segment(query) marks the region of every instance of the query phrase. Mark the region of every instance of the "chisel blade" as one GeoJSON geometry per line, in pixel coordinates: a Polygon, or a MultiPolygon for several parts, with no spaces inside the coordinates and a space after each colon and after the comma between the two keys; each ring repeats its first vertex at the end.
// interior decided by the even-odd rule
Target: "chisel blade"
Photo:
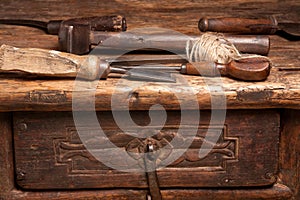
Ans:
{"type": "Polygon", "coordinates": [[[173,77],[172,77],[171,73],[160,72],[151,70],[139,69],[132,69],[126,72],[126,74],[131,79],[135,79],[147,81],[153,81],[164,82],[168,82],[175,83],[176,81],[177,80],[173,77]]]}
{"type": "Polygon", "coordinates": [[[280,30],[284,31],[289,34],[295,36],[300,37],[300,23],[278,23],[278,26],[280,30]]]}

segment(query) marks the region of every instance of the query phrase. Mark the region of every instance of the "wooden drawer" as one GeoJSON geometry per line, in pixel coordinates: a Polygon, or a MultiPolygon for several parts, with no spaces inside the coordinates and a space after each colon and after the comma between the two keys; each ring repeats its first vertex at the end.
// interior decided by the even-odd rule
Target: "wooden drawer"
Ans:
{"type": "MultiPolygon", "coordinates": [[[[191,118],[189,123],[183,125],[183,134],[179,136],[184,140],[191,140],[190,131],[193,127],[198,129],[197,134],[188,150],[173,163],[157,170],[158,181],[161,188],[182,187],[217,187],[262,186],[272,185],[276,180],[278,157],[279,129],[279,116],[277,112],[272,110],[238,110],[228,110],[225,124],[211,124],[212,135],[214,130],[222,130],[221,135],[217,143],[205,158],[198,158],[199,149],[204,142],[209,142],[205,137],[211,117],[209,112],[201,112],[201,121],[199,122],[191,118]]],[[[75,127],[71,112],[18,112],[13,115],[16,180],[17,185],[24,189],[52,189],[115,188],[148,188],[145,172],[122,172],[108,167],[93,157],[81,142],[75,127]]],[[[98,127],[88,127],[92,142],[97,149],[97,143],[107,143],[109,138],[118,148],[127,150],[136,148],[139,142],[143,143],[144,139],[138,139],[121,131],[116,125],[110,112],[98,112],[97,116],[102,128],[106,134],[106,138],[93,137],[93,132],[98,127]]],[[[158,135],[153,136],[153,141],[167,146],[177,132],[180,122],[180,112],[170,111],[165,125],[158,135]]],[[[140,111],[130,112],[133,119],[138,125],[147,125],[149,121],[148,112],[140,111]]],[[[169,156],[176,151],[176,147],[171,147],[169,156]]],[[[131,163],[124,164],[121,157],[119,163],[130,167],[131,163]]],[[[146,130],[145,129],[131,130],[138,133],[146,130]]],[[[167,156],[166,155],[160,159],[161,164],[167,156]]]]}

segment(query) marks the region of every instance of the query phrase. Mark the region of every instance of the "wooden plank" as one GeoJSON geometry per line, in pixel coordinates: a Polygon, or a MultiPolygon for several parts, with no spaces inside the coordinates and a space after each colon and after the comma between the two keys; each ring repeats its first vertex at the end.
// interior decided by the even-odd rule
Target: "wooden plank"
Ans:
{"type": "Polygon", "coordinates": [[[215,92],[210,92],[205,84],[206,82],[211,86],[217,85],[221,82],[224,93],[215,93],[224,97],[229,109],[253,108],[300,108],[300,92],[299,73],[291,72],[285,72],[281,73],[274,70],[271,74],[267,81],[259,83],[235,81],[228,78],[212,78],[204,80],[203,77],[181,76],[188,81],[188,85],[182,84],[178,81],[177,83],[141,82],[126,80],[114,79],[102,80],[90,83],[83,81],[76,82],[79,88],[74,88],[74,80],[42,80],[0,79],[0,111],[28,111],[32,110],[41,111],[51,111],[55,110],[66,111],[72,110],[72,96],[76,95],[77,109],[85,110],[87,104],[91,105],[91,99],[93,94],[87,89],[88,87],[97,88],[95,92],[95,106],[96,110],[110,110],[112,95],[115,101],[120,103],[115,105],[115,109],[122,110],[126,109],[137,110],[146,110],[153,105],[160,104],[169,110],[176,110],[180,109],[180,105],[185,104],[190,107],[185,109],[196,109],[188,102],[199,102],[199,109],[211,109],[211,96],[215,92]],[[180,90],[180,95],[187,97],[179,102],[175,94],[180,90]],[[124,97],[124,93],[128,93],[128,97],[124,97]],[[190,95],[192,90],[195,95],[190,95]]]}
{"type": "MultiPolygon", "coordinates": [[[[184,200],[188,198],[190,200],[229,200],[233,199],[240,200],[287,200],[292,198],[290,189],[283,185],[279,184],[275,184],[273,187],[260,189],[240,189],[236,190],[232,189],[223,189],[219,190],[205,189],[195,189],[185,190],[181,189],[171,190],[162,190],[162,195],[164,200],[171,200],[175,199],[180,200],[184,200]]],[[[24,192],[15,190],[8,195],[2,197],[13,200],[40,200],[44,199],[55,200],[65,200],[69,199],[76,200],[95,200],[93,199],[109,200],[122,199],[127,200],[135,199],[139,200],[146,199],[147,191],[139,190],[105,190],[97,191],[93,190],[73,191],[62,191],[24,192]]]]}
{"type": "MultiPolygon", "coordinates": [[[[162,2],[158,0],[150,1],[141,1],[135,0],[125,1],[119,0],[108,2],[90,0],[85,3],[81,2],[72,3],[60,0],[56,0],[49,2],[32,1],[26,2],[19,0],[1,4],[3,10],[0,14],[0,18],[19,18],[47,20],[60,19],[66,19],[83,16],[108,15],[115,13],[123,15],[127,18],[129,31],[135,28],[149,27],[153,26],[156,27],[169,28],[187,34],[199,34],[197,26],[198,21],[202,16],[221,17],[267,17],[268,15],[275,14],[280,16],[284,14],[289,14],[290,20],[294,20],[297,22],[299,10],[299,1],[295,0],[284,2],[273,0],[268,0],[258,6],[259,0],[255,0],[250,2],[242,0],[235,1],[231,0],[226,2],[219,0],[212,2],[207,2],[203,1],[199,2],[187,0],[180,1],[178,0],[173,1],[169,0],[162,2]]],[[[17,45],[22,46],[55,48],[57,45],[55,36],[47,36],[41,31],[30,28],[29,29],[18,27],[4,26],[1,30],[2,36],[1,43],[5,42],[11,45],[17,45]],[[28,37],[24,40],[24,33],[27,33],[28,37]]]]}
{"type": "Polygon", "coordinates": [[[253,200],[258,200],[262,199],[275,200],[285,200],[292,199],[291,192],[289,188],[283,185],[279,184],[275,184],[274,187],[262,189],[250,189],[228,190],[210,190],[212,189],[204,190],[168,190],[166,191],[162,190],[162,195],[164,200],[170,200],[175,199],[180,200],[184,200],[188,197],[189,200],[223,200],[230,199],[253,200]]]}
{"type": "MultiPolygon", "coordinates": [[[[210,125],[211,137],[217,137],[218,131],[222,131],[219,139],[207,156],[199,159],[199,149],[203,143],[211,143],[211,139],[205,138],[210,120],[211,115],[207,112],[201,112],[201,121],[195,121],[192,115],[187,115],[188,119],[184,124],[180,124],[181,117],[180,112],[168,112],[168,118],[164,127],[159,133],[152,137],[156,148],[160,150],[161,146],[169,145],[169,150],[163,150],[157,162],[158,167],[163,167],[157,171],[160,187],[234,187],[267,186],[275,183],[278,169],[279,116],[277,112],[272,110],[267,110],[262,113],[257,110],[247,110],[243,111],[227,111],[227,117],[224,125],[217,121],[210,125]],[[171,164],[165,167],[164,161],[171,155],[185,147],[179,146],[172,147],[171,141],[176,137],[180,144],[184,144],[188,141],[194,141],[188,149],[171,164]],[[198,130],[196,137],[192,137],[193,129],[198,130]],[[182,130],[182,134],[177,133],[180,126],[182,130]]],[[[128,173],[116,170],[108,166],[107,162],[113,163],[117,166],[124,166],[126,170],[136,168],[142,170],[139,163],[143,163],[143,158],[128,154],[130,159],[126,161],[117,152],[112,155],[100,154],[100,158],[110,158],[103,164],[91,155],[82,144],[75,127],[71,113],[57,112],[22,112],[14,114],[15,147],[16,169],[16,182],[23,189],[67,189],[123,187],[134,188],[148,188],[144,171],[128,173]]],[[[82,125],[76,128],[89,134],[85,139],[92,150],[99,152],[105,148],[113,150],[118,148],[135,153],[142,147],[146,136],[140,139],[125,134],[119,129],[110,112],[102,112],[97,114],[99,122],[107,137],[100,136],[97,132],[98,128],[92,125],[82,125]],[[106,144],[110,141],[114,143],[117,147],[110,147],[106,144]]],[[[132,119],[144,128],[134,128],[127,125],[128,132],[139,134],[151,132],[155,131],[159,127],[153,126],[148,127],[149,120],[148,112],[131,112],[132,119]]],[[[125,115],[121,112],[117,113],[125,115]]]]}
{"type": "MultiPolygon", "coordinates": [[[[103,3],[91,0],[86,3],[72,3],[56,0],[50,3],[37,1],[26,2],[19,0],[1,4],[3,10],[0,14],[0,18],[21,18],[42,20],[65,19],[73,17],[84,17],[97,14],[106,15],[113,13],[126,15],[128,23],[128,31],[136,28],[149,27],[153,26],[172,29],[185,34],[198,34],[197,23],[202,16],[247,17],[264,17],[273,14],[285,21],[299,21],[299,2],[295,0],[286,2],[280,2],[271,0],[257,6],[256,1],[250,3],[245,1],[216,1],[212,2],[174,1],[168,0],[163,2],[157,1],[139,1],[133,0],[126,2],[120,0],[103,3]],[[16,8],[19,12],[15,12],[16,8]]],[[[289,41],[278,36],[271,36],[271,49],[269,56],[273,63],[273,69],[270,76],[266,82],[255,83],[243,82],[225,78],[221,79],[226,97],[228,108],[271,108],[278,107],[299,109],[300,102],[299,71],[277,71],[278,68],[292,67],[299,68],[300,41],[289,41]]],[[[41,110],[71,110],[71,105],[74,80],[27,80],[16,78],[10,78],[6,75],[2,75],[0,85],[0,111],[41,110]]],[[[0,25],[0,44],[7,44],[22,47],[37,47],[51,49],[57,49],[57,36],[47,35],[41,31],[34,28],[0,25]]],[[[134,97],[123,100],[129,103],[130,108],[143,110],[156,103],[160,103],[168,109],[180,109],[179,104],[174,96],[165,88],[175,87],[184,92],[185,90],[180,84],[176,85],[163,84],[159,87],[157,83],[147,83],[145,87],[133,89],[134,97]]],[[[96,92],[96,110],[110,110],[110,100],[119,79],[111,79],[104,81],[99,81],[96,92]]],[[[210,109],[210,95],[202,78],[190,76],[184,76],[196,93],[201,108],[210,109]]],[[[76,91],[80,96],[82,104],[86,104],[85,91],[76,91]]]]}
{"type": "Polygon", "coordinates": [[[1,195],[8,193],[14,188],[14,174],[13,153],[13,144],[11,127],[11,114],[9,113],[0,113],[0,131],[1,129],[0,136],[0,198],[1,200],[1,195]]]}
{"type": "MultiPolygon", "coordinates": [[[[113,13],[124,14],[127,18],[129,30],[146,26],[155,26],[172,29],[187,34],[198,34],[197,23],[199,18],[204,16],[237,17],[265,17],[270,14],[275,14],[283,17],[287,14],[295,16],[287,20],[299,22],[299,10],[300,6],[298,0],[286,1],[269,0],[262,3],[258,0],[254,0],[250,2],[241,0],[235,1],[214,1],[200,2],[183,0],[179,2],[170,0],[162,1],[139,1],[135,0],[125,1],[117,0],[103,3],[95,0],[72,3],[65,1],[54,0],[50,2],[16,0],[10,2],[6,1],[0,2],[2,10],[0,18],[19,18],[49,20],[74,17],[89,16],[99,14],[104,15],[113,13]]],[[[227,101],[228,108],[236,109],[241,108],[270,108],[274,107],[299,109],[299,73],[291,71],[275,72],[278,67],[299,67],[299,42],[291,42],[276,36],[272,36],[270,58],[272,59],[274,70],[266,83],[245,83],[222,78],[227,101]]],[[[71,101],[73,80],[26,80],[15,78],[10,78],[5,74],[1,77],[0,92],[0,111],[46,110],[50,111],[59,110],[71,110],[71,101]]],[[[0,42],[21,47],[38,47],[50,49],[57,49],[58,45],[56,36],[45,35],[42,31],[32,28],[0,25],[0,42]]],[[[145,93],[143,87],[133,91],[133,95],[127,99],[132,109],[147,109],[154,103],[165,103],[167,109],[180,109],[179,104],[171,94],[165,91],[165,87],[159,87],[152,83],[146,89],[150,91],[145,93]],[[149,98],[142,95],[150,95],[149,98]]],[[[287,137],[283,136],[282,155],[282,179],[297,192],[297,179],[293,177],[297,173],[296,162],[298,150],[293,149],[288,142],[295,144],[297,130],[285,129],[284,133],[287,137]],[[289,150],[293,152],[290,159],[289,150]],[[289,136],[295,140],[290,139],[289,136]]],[[[110,110],[110,101],[112,92],[118,80],[108,80],[99,83],[96,95],[96,110],[110,110]]],[[[203,80],[196,77],[186,77],[197,93],[197,98],[201,108],[210,109],[210,98],[209,93],[203,84],[203,80]]],[[[41,195],[41,199],[45,199],[41,193],[28,193],[28,199],[41,195]]],[[[82,91],[82,103],[85,103],[85,93],[82,91]]],[[[282,191],[278,189],[277,198],[281,198],[282,191]]],[[[62,194],[61,198],[67,198],[68,192],[62,194]]],[[[195,194],[201,196],[208,197],[207,193],[195,194]]],[[[235,195],[235,192],[228,191],[228,195],[235,195]]],[[[245,193],[240,193],[241,198],[246,197],[245,193]]],[[[5,188],[9,190],[12,186],[8,184],[5,188]]],[[[256,194],[262,194],[260,189],[256,194]]],[[[10,158],[3,154],[5,159],[10,158]]],[[[4,170],[9,169],[5,165],[4,170]]],[[[12,176],[9,176],[12,184],[12,176]]],[[[288,117],[289,121],[294,120],[288,117]]]]}
{"type": "Polygon", "coordinates": [[[45,199],[54,200],[93,200],[97,199],[106,200],[116,200],[114,199],[130,200],[134,199],[139,200],[144,200],[146,199],[147,191],[143,190],[125,190],[120,189],[116,190],[102,190],[98,191],[94,190],[78,191],[37,191],[32,192],[16,190],[12,191],[11,193],[4,196],[3,197],[4,199],[17,200],[41,200],[45,199]]]}
{"type": "Polygon", "coordinates": [[[293,192],[296,200],[300,198],[300,114],[298,110],[284,110],[282,117],[282,129],[281,133],[280,154],[280,178],[284,184],[291,188],[293,192]]]}

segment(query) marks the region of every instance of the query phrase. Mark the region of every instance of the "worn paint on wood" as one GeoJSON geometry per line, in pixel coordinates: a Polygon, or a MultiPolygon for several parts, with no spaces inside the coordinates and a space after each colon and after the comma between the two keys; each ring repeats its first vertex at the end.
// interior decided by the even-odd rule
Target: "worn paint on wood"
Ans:
{"type": "MultiPolygon", "coordinates": [[[[179,144],[183,144],[189,141],[193,141],[188,150],[171,164],[157,171],[160,187],[215,187],[264,186],[273,184],[276,180],[278,158],[279,116],[277,112],[266,110],[263,114],[256,110],[243,111],[228,111],[225,125],[221,126],[216,122],[211,123],[210,135],[206,137],[211,115],[207,112],[201,112],[201,122],[196,121],[190,114],[189,124],[180,124],[180,112],[169,112],[165,127],[152,137],[155,151],[165,147],[158,155],[156,166],[163,166],[166,159],[184,146],[173,146],[171,142],[175,136],[179,144]],[[199,150],[203,144],[207,145],[211,143],[209,137],[217,137],[218,131],[222,131],[220,137],[210,154],[203,158],[199,158],[199,150]],[[193,128],[198,130],[195,138],[193,134],[193,128]],[[182,134],[177,133],[179,126],[183,130],[182,134]]],[[[55,112],[20,113],[14,114],[15,149],[17,184],[21,187],[27,189],[101,188],[116,187],[147,188],[145,173],[126,173],[115,170],[98,161],[86,150],[78,136],[71,113],[55,112]]],[[[143,156],[137,157],[129,152],[144,153],[139,151],[148,135],[158,128],[154,126],[147,127],[148,120],[148,112],[131,112],[131,116],[136,123],[145,127],[141,128],[127,127],[127,131],[139,135],[143,134],[144,139],[140,139],[124,133],[117,125],[110,112],[104,112],[98,113],[98,120],[107,137],[100,137],[97,131],[97,127],[78,127],[89,134],[88,139],[84,135],[91,149],[101,152],[103,148],[114,148],[107,145],[108,141],[112,142],[118,148],[126,150],[133,162],[126,162],[126,169],[138,169],[143,170],[143,156]]],[[[108,161],[119,165],[124,166],[122,157],[118,158],[121,154],[113,154],[119,161],[108,161]]],[[[125,115],[120,112],[113,115],[125,115]]]]}
{"type": "Polygon", "coordinates": [[[14,174],[13,153],[13,141],[11,127],[11,114],[9,113],[0,113],[0,128],[1,132],[0,139],[0,200],[1,198],[1,193],[4,192],[4,193],[9,192],[14,188],[14,174]]]}
{"type": "MultiPolygon", "coordinates": [[[[270,14],[275,14],[283,18],[287,15],[292,16],[288,21],[299,21],[300,4],[298,0],[286,1],[280,1],[270,0],[262,2],[258,0],[248,1],[241,0],[237,1],[190,1],[186,0],[180,1],[140,1],[134,0],[124,1],[120,0],[110,1],[87,1],[83,3],[70,1],[18,1],[0,1],[1,10],[0,18],[15,18],[48,20],[59,19],[65,19],[95,15],[120,14],[126,16],[128,24],[128,30],[149,26],[168,28],[187,34],[198,34],[197,22],[202,16],[217,17],[265,17],[270,14]]],[[[226,95],[228,108],[236,109],[243,108],[294,108],[299,109],[300,101],[299,71],[276,71],[280,68],[299,68],[299,49],[300,42],[290,42],[276,35],[271,37],[271,50],[269,55],[273,63],[273,68],[269,77],[266,82],[256,83],[248,83],[222,78],[224,91],[226,95]]],[[[58,111],[71,110],[71,103],[73,80],[45,80],[22,79],[1,74],[0,87],[0,111],[27,111],[39,110],[58,111]]],[[[0,156],[1,175],[0,188],[0,199],[96,199],[115,199],[119,198],[128,199],[145,199],[147,191],[139,190],[120,190],[98,191],[92,190],[70,191],[52,191],[34,192],[18,190],[10,191],[13,186],[11,144],[11,139],[8,116],[6,113],[1,121],[2,129],[0,143],[2,148],[0,156]]],[[[201,198],[206,199],[232,199],[233,195],[237,199],[291,199],[291,190],[283,185],[275,184],[274,186],[261,189],[224,189],[220,190],[206,189],[184,190],[168,190],[162,191],[164,199],[184,199],[188,196],[197,200],[201,198]]],[[[284,184],[289,185],[295,194],[299,188],[299,177],[295,177],[299,170],[297,160],[299,151],[296,147],[298,134],[297,129],[288,126],[297,126],[293,123],[294,119],[291,114],[285,114],[286,120],[282,134],[280,170],[280,177],[284,184]]],[[[36,47],[50,49],[58,49],[58,41],[56,36],[46,35],[43,31],[32,28],[0,25],[0,43],[21,47],[36,47]]],[[[129,102],[132,109],[139,110],[145,110],[155,103],[165,104],[167,109],[179,109],[178,103],[172,95],[155,83],[148,83],[147,87],[135,89],[129,99],[125,100],[129,102]]],[[[96,98],[96,110],[110,110],[110,101],[112,92],[118,80],[113,78],[106,81],[100,81],[97,87],[96,98]]],[[[184,76],[195,89],[201,108],[210,108],[210,97],[202,79],[198,77],[184,76]]],[[[81,92],[82,103],[85,104],[85,93],[81,92]]],[[[287,112],[299,112],[294,109],[287,112]]]]}
{"type": "MultiPolygon", "coordinates": [[[[128,23],[128,30],[152,26],[174,29],[185,34],[198,34],[197,23],[200,17],[206,16],[219,17],[264,17],[275,13],[277,18],[287,21],[299,21],[299,1],[293,1],[286,2],[270,1],[258,4],[254,2],[234,1],[219,2],[165,1],[147,1],[143,2],[132,0],[128,1],[112,1],[103,3],[96,1],[90,1],[85,4],[55,1],[47,2],[29,2],[17,1],[1,3],[1,8],[6,11],[0,13],[1,18],[20,18],[44,20],[63,19],[88,16],[97,14],[104,15],[116,13],[126,16],[128,23]],[[16,8],[20,12],[15,12],[16,8]]],[[[273,69],[269,78],[265,82],[257,83],[236,81],[228,78],[221,79],[229,108],[271,108],[278,107],[299,109],[300,84],[299,79],[300,71],[277,71],[280,67],[299,68],[300,41],[291,42],[278,36],[271,36],[271,47],[269,55],[273,64],[273,69]]],[[[20,110],[71,110],[71,99],[74,80],[29,80],[18,78],[7,78],[7,75],[3,75],[0,84],[0,91],[1,111],[20,110]],[[55,101],[46,103],[42,100],[38,101],[32,101],[26,97],[33,91],[48,91],[55,90],[67,94],[63,101],[55,101]]],[[[41,31],[34,28],[0,25],[0,43],[3,43],[20,47],[38,47],[56,50],[58,45],[56,36],[47,35],[41,31]]],[[[153,104],[162,104],[168,109],[179,109],[179,104],[174,97],[164,90],[164,85],[160,86],[156,83],[148,83],[142,88],[135,88],[133,93],[140,94],[133,100],[129,98],[124,101],[129,103],[131,109],[146,109],[153,104]]],[[[98,83],[96,94],[96,110],[110,110],[109,102],[118,80],[112,78],[98,83]]],[[[195,90],[201,108],[210,108],[210,94],[206,87],[202,78],[193,76],[183,76],[195,90]]],[[[81,94],[81,102],[85,105],[85,91],[77,91],[81,94]]],[[[171,86],[185,91],[178,83],[171,86]]]]}
{"type": "Polygon", "coordinates": [[[294,194],[296,199],[300,199],[300,140],[300,110],[284,110],[281,121],[282,125],[280,151],[280,169],[281,167],[280,174],[280,179],[289,187],[290,187],[294,194]]]}
{"type": "MultiPolygon", "coordinates": [[[[239,190],[227,189],[218,190],[210,189],[192,189],[188,190],[180,189],[170,189],[161,191],[163,199],[166,200],[171,200],[175,199],[180,200],[186,200],[188,196],[190,200],[217,200],[232,199],[233,196],[235,200],[286,200],[291,198],[291,193],[288,187],[280,184],[276,184],[272,187],[263,189],[237,189],[239,190]]],[[[4,199],[19,200],[40,200],[46,198],[50,200],[63,200],[67,199],[78,200],[92,200],[96,199],[107,200],[116,200],[114,199],[131,200],[133,199],[138,200],[142,200],[146,199],[147,191],[143,190],[124,190],[116,189],[112,191],[110,190],[103,190],[99,191],[95,190],[71,191],[45,191],[41,192],[37,191],[33,192],[21,192],[14,190],[9,194],[4,196],[0,196],[4,199]]]]}

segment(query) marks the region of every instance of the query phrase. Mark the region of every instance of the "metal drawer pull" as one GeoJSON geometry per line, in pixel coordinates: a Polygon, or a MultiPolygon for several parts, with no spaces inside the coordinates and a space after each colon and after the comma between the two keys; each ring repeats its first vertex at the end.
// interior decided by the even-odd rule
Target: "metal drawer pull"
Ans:
{"type": "MultiPolygon", "coordinates": [[[[160,192],[158,180],[156,170],[156,158],[154,154],[153,153],[154,149],[154,145],[153,145],[150,140],[147,144],[146,149],[147,154],[146,152],[144,159],[146,173],[147,179],[148,184],[151,197],[150,199],[155,200],[162,200],[161,192],[160,192]]],[[[149,195],[148,198],[149,200],[149,195]]]]}

